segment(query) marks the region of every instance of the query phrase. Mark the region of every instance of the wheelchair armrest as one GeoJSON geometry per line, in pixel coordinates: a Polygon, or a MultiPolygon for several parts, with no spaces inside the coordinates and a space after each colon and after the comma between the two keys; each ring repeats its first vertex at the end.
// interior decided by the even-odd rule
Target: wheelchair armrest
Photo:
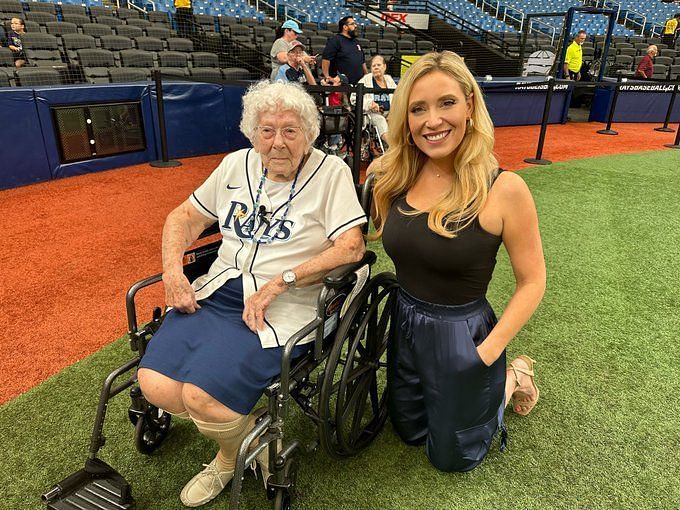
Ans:
{"type": "Polygon", "coordinates": [[[162,273],[159,273],[141,280],[133,284],[126,293],[126,307],[128,322],[128,329],[129,333],[136,333],[138,328],[135,301],[136,294],[142,289],[162,281],[162,273]]]}
{"type": "Polygon", "coordinates": [[[364,266],[374,264],[377,258],[376,254],[370,251],[366,251],[363,257],[360,261],[339,266],[326,274],[323,281],[326,286],[333,289],[338,289],[348,284],[353,283],[356,278],[355,271],[364,266]]]}

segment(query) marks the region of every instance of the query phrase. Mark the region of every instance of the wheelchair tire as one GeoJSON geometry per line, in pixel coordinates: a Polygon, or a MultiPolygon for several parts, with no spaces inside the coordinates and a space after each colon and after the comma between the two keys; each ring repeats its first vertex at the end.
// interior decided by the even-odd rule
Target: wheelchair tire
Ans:
{"type": "Polygon", "coordinates": [[[335,336],[335,340],[327,361],[319,398],[320,441],[327,453],[333,458],[342,458],[355,455],[366,447],[377,437],[387,418],[387,393],[385,371],[386,363],[380,359],[386,352],[395,295],[398,286],[394,274],[385,272],[371,279],[353,301],[341,321],[335,336]]]}
{"type": "Polygon", "coordinates": [[[150,405],[148,411],[139,417],[135,426],[135,447],[141,454],[150,455],[160,446],[167,436],[170,428],[171,420],[171,416],[169,413],[150,405]]]}
{"type": "Polygon", "coordinates": [[[273,504],[273,510],[291,510],[295,492],[297,469],[297,464],[295,459],[288,459],[288,460],[284,468],[284,479],[290,484],[288,488],[277,488],[275,494],[273,504]]]}

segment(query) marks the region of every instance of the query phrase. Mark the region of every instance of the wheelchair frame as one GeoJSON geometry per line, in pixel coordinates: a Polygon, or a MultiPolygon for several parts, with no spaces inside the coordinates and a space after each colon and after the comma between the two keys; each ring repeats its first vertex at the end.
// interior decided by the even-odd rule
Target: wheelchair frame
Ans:
{"type": "MultiPolygon", "coordinates": [[[[377,372],[386,366],[380,359],[386,350],[397,283],[393,273],[382,273],[370,279],[356,292],[359,271],[365,268],[369,272],[377,256],[368,250],[361,261],[336,268],[326,275],[317,302],[317,316],[287,341],[282,356],[280,377],[269,385],[264,392],[268,399],[267,412],[261,416],[240,446],[231,488],[230,509],[237,510],[245,470],[269,445],[269,465],[271,474],[266,484],[268,497],[276,510],[290,510],[295,491],[296,457],[302,446],[299,440],[286,441],[285,426],[291,398],[317,426],[317,436],[323,448],[333,458],[344,458],[354,455],[368,446],[382,429],[387,417],[387,389],[378,390],[377,372]],[[293,366],[292,353],[295,346],[313,332],[313,351],[301,357],[293,366]],[[364,414],[368,402],[372,414],[367,423],[364,414]],[[353,297],[342,316],[341,310],[349,296],[353,297]],[[335,374],[341,366],[339,380],[335,374]],[[314,371],[321,369],[313,380],[314,371]],[[313,402],[318,396],[318,408],[313,402]]],[[[138,328],[135,296],[140,290],[161,281],[162,275],[158,274],[134,283],[125,295],[131,349],[140,354],[106,376],[100,395],[88,455],[84,468],[64,479],[41,496],[49,509],[59,510],[76,507],[73,502],[95,500],[101,509],[131,510],[137,508],[129,484],[117,471],[97,457],[106,440],[103,431],[108,401],[130,387],[131,405],[128,412],[130,420],[135,426],[136,450],[149,455],[164,441],[170,430],[171,416],[146,401],[137,383],[135,370],[125,381],[114,387],[114,381],[137,367],[151,338],[161,325],[163,315],[160,308],[154,309],[152,320],[143,327],[138,328]]],[[[217,253],[220,241],[185,252],[185,272],[190,280],[205,273],[217,253]]],[[[361,202],[365,211],[369,211],[373,176],[369,176],[361,191],[361,202]]],[[[202,237],[219,232],[219,227],[214,226],[204,232],[202,237]]]]}

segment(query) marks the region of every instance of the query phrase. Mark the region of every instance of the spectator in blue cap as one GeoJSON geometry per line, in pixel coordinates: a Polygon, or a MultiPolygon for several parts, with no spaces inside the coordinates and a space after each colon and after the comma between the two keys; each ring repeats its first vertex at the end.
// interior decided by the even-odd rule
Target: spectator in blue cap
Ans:
{"type": "Polygon", "coordinates": [[[286,20],[281,27],[281,36],[275,40],[271,48],[270,53],[272,69],[271,78],[272,81],[276,80],[280,66],[288,62],[288,51],[290,48],[290,43],[297,39],[298,35],[303,33],[298,24],[298,23],[293,20],[286,20]]]}

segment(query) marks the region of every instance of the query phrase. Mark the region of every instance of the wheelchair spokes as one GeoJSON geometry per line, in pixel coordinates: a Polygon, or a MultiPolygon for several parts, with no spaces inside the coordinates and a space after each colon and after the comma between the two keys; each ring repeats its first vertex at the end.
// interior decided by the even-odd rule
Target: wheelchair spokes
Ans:
{"type": "Polygon", "coordinates": [[[384,370],[385,364],[381,362],[386,350],[392,311],[391,302],[396,283],[392,274],[384,273],[371,280],[352,303],[338,329],[335,343],[327,362],[319,405],[321,424],[320,439],[330,456],[343,457],[354,455],[369,445],[381,429],[387,417],[387,394],[384,370]]]}

